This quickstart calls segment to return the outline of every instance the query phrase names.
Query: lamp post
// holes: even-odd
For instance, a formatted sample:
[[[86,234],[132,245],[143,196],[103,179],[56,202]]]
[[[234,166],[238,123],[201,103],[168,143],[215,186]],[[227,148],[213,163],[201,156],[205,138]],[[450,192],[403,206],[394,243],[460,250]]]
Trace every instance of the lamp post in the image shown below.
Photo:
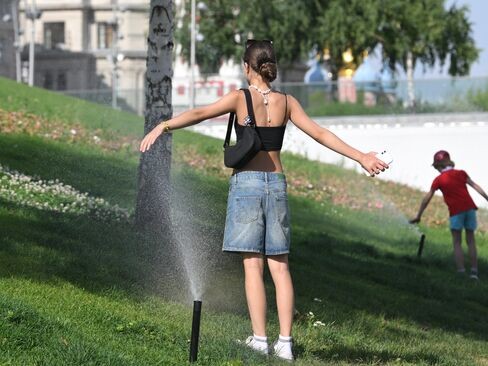
[[[31,38],[29,48],[29,70],[28,85],[33,87],[34,83],[34,70],[35,48],[35,35],[36,37],[35,21],[41,17],[42,11],[38,9],[36,5],[35,0],[32,0],[32,3],[30,7],[26,7],[26,17],[31,20]]]
[[[201,1],[197,5],[195,0],[191,0],[191,28],[190,63],[190,77],[189,100],[189,108],[191,109],[195,107],[195,78],[196,56],[196,40],[200,41],[203,40],[203,36],[197,32],[196,25],[196,10],[204,11],[208,8],[205,3]]]
[[[19,28],[18,7],[18,0],[11,0],[11,13],[3,15],[2,21],[6,23],[12,22],[13,32],[14,37],[13,42],[13,47],[15,51],[16,78],[17,82],[21,82],[21,65],[20,42],[20,36],[22,33]]]
[[[196,54],[195,56],[196,50],[196,2],[195,0],[191,0],[191,28],[190,63],[190,77],[189,100],[189,109],[193,109],[195,105],[195,73],[194,73]]]
[[[111,56],[110,56],[112,68],[112,108],[117,110],[118,106],[117,102],[118,94],[118,62],[120,62],[124,59],[124,55],[119,53],[118,42],[121,37],[119,34],[118,0],[112,0],[112,19],[111,24],[113,32],[112,44],[111,51]]]
[[[22,33],[19,27],[18,10],[18,0],[12,0],[11,5],[12,20],[14,33],[14,44],[15,54],[16,74],[16,78],[17,82],[21,82],[21,67],[20,36]]]

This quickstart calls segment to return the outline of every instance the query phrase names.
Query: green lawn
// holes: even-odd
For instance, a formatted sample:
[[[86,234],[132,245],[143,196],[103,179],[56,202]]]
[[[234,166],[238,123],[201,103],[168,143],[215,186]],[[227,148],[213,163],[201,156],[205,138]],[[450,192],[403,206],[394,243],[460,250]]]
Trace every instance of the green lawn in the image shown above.
[[[56,191],[40,191],[29,197],[29,202],[40,202],[39,207],[5,191],[7,174],[0,172],[0,365],[183,365],[187,363],[191,321],[191,297],[182,258],[188,258],[203,293],[203,313],[198,365],[280,365],[279,361],[254,354],[236,343],[250,334],[242,283],[242,271],[238,256],[224,254],[220,251],[227,193],[226,172],[222,168],[220,143],[216,140],[179,130],[174,136],[174,165],[173,170],[175,237],[181,244],[154,241],[136,232],[130,223],[109,217],[102,220],[89,213],[75,210],[63,213],[49,208],[63,197]],[[488,359],[488,276],[488,235],[481,232],[477,234],[481,281],[475,282],[454,273],[449,234],[443,224],[429,223],[420,228],[428,235],[422,261],[415,259],[419,233],[405,223],[405,217],[417,208],[422,193],[398,185],[374,181],[336,167],[307,161],[296,156],[284,155],[284,163],[289,169],[293,237],[290,261],[296,292],[297,317],[294,332],[298,365],[488,365]],[[83,140],[52,139],[25,133],[0,131],[0,164],[30,177],[21,187],[35,186],[36,182],[56,179],[93,198],[99,197],[131,211],[135,201],[138,153],[124,147],[110,148]],[[118,125],[107,137],[138,136],[143,124],[140,118],[106,109],[99,110],[104,121],[84,110],[102,107],[10,83],[9,91],[1,87],[0,108],[36,113],[45,119],[81,124],[89,130]],[[274,338],[278,333],[275,305],[270,296],[269,335]],[[38,108],[22,102],[34,97],[39,99]],[[70,118],[68,104],[77,112]],[[370,202],[382,204],[379,208],[367,206]],[[433,207],[427,214],[437,215]]]

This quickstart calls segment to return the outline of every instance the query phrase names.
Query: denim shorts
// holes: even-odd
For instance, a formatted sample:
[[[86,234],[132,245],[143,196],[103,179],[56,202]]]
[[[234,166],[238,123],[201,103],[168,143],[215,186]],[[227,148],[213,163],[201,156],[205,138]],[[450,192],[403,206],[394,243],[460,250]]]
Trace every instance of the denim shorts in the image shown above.
[[[264,255],[276,255],[289,253],[290,243],[290,220],[287,193],[287,187],[285,175],[281,173],[276,173],[252,171],[245,171],[234,174],[230,179],[230,184],[224,238],[223,251],[234,252],[247,252],[260,253]]]
[[[460,230],[464,229],[473,231],[477,228],[476,209],[470,209],[472,210],[465,211],[458,214],[450,217],[450,230]]]

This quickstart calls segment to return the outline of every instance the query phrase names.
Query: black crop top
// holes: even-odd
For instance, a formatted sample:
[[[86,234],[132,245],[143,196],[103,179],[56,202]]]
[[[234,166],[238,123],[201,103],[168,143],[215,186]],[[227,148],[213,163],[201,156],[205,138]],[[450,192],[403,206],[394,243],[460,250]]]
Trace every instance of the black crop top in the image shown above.
[[[262,145],[261,150],[266,151],[277,151],[281,150],[283,142],[286,125],[285,123],[284,125],[280,126],[264,127],[256,126],[257,131],[261,139]],[[239,141],[244,131],[244,128],[248,127],[239,124],[236,119],[235,124],[235,129],[236,133],[237,141]]]
[[[277,151],[281,150],[283,142],[286,127],[286,123],[288,118],[287,111],[287,97],[284,93],[286,100],[285,115],[283,125],[279,126],[266,127],[256,126],[256,129],[261,139],[262,145],[262,151]],[[241,139],[245,128],[249,128],[238,123],[236,118],[234,125],[235,127],[237,142]],[[252,108],[252,99],[249,97],[250,103],[248,106],[248,114],[251,120],[251,121],[255,123],[254,112]],[[243,89],[244,93],[249,93],[248,89]]]

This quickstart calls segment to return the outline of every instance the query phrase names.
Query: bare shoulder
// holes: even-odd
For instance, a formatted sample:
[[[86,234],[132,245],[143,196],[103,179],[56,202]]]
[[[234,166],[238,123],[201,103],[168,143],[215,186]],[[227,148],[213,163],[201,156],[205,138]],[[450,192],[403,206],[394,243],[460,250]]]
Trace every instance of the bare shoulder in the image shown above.
[[[290,111],[298,110],[296,109],[302,110],[301,104],[300,103],[293,95],[289,94],[287,94],[287,101]]]
[[[287,98],[289,103],[296,103],[300,105],[299,101],[292,95],[290,94],[286,94]]]
[[[238,89],[236,89],[229,92],[221,98],[226,98],[230,100],[237,100],[242,93],[242,90]]]

